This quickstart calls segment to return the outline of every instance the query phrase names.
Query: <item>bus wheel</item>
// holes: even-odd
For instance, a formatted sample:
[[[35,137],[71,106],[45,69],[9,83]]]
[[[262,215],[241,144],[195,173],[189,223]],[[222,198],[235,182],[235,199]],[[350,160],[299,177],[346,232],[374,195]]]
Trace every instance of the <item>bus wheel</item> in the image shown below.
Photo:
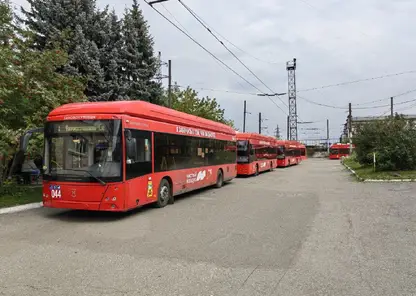
[[[217,188],[221,188],[223,185],[224,180],[223,178],[223,174],[221,169],[219,169],[217,173],[217,180],[215,186]]]
[[[171,199],[171,190],[169,182],[165,179],[162,179],[158,190],[158,198],[156,204],[156,205],[158,208],[162,208],[166,206],[169,202]]]

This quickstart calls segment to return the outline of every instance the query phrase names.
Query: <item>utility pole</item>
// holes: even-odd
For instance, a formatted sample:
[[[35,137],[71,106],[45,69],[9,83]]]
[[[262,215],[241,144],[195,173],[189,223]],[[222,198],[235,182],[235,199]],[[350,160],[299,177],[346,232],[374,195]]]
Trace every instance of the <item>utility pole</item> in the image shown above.
[[[291,117],[287,116],[287,140],[289,140],[290,139],[289,134],[290,126],[289,128],[290,124],[290,118]]]
[[[261,124],[262,121],[261,116],[261,111],[259,114],[259,134],[261,134],[261,129],[262,131]]]
[[[391,98],[391,117],[395,116],[394,115],[394,113],[393,106],[394,106],[393,101],[394,100],[392,96]]]
[[[171,60],[168,60],[168,105],[170,109],[172,106],[172,97],[171,99],[172,91],[172,81],[171,64],[172,66]]]
[[[327,119],[327,152],[329,153],[330,144],[329,143],[329,119]]]
[[[244,100],[244,106],[243,121],[243,132],[245,132],[246,124],[246,112],[247,114],[246,105],[246,100]]]
[[[353,104],[349,103],[349,107],[348,124],[348,131],[349,141],[350,151],[350,155],[352,152],[352,105]]]
[[[276,134],[277,135],[275,135],[277,140],[278,139],[280,138],[280,129],[278,124],[276,127],[276,132],[275,130]]]

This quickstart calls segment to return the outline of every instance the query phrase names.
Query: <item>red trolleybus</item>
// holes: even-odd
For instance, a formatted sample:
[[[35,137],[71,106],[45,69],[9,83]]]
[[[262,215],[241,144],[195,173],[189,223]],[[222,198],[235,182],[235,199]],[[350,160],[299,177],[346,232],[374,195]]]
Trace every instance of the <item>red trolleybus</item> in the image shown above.
[[[280,140],[278,140],[277,143],[278,148],[277,159],[277,166],[280,167],[287,167],[293,165],[299,164],[304,158],[302,156],[302,145],[296,141]]]
[[[119,102],[67,104],[54,110],[48,116],[45,131],[45,170],[43,190],[43,203],[44,207],[110,211],[125,211],[150,203],[155,203],[159,208],[173,202],[173,197],[182,193],[213,185],[220,188],[224,182],[233,179],[236,175],[236,133],[231,127],[170,109],[140,101],[121,101]]]
[[[257,175],[261,172],[269,170],[270,171],[274,169],[277,165],[276,141],[274,138],[254,133],[237,133],[237,171],[238,175]]]
[[[306,160],[307,158],[306,151],[306,147],[305,145],[300,143],[299,146],[301,153],[301,160]]]
[[[345,144],[337,143],[339,144],[334,144],[330,146],[329,160],[330,159],[339,159],[342,157],[346,157],[350,155],[350,144]],[[353,144],[352,148],[354,149],[355,147]]]

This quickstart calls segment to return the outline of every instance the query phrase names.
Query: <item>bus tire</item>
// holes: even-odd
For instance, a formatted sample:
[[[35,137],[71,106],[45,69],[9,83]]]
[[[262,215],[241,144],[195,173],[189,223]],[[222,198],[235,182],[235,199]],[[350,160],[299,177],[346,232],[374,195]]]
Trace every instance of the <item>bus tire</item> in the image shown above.
[[[158,191],[158,197],[156,203],[156,207],[161,208],[165,207],[171,201],[172,197],[171,191],[170,184],[167,179],[166,180],[165,178],[161,180]]]
[[[217,188],[221,188],[223,186],[224,180],[223,173],[221,169],[219,169],[217,173],[217,178],[215,186]]]

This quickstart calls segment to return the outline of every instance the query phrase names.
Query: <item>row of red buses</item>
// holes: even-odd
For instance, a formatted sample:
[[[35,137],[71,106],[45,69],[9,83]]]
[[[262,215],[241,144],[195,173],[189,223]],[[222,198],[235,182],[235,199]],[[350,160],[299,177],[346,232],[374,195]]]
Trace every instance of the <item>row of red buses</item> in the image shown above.
[[[350,144],[344,144],[338,143],[330,146],[329,157],[329,159],[339,159],[343,157],[348,157],[350,154]],[[352,146],[353,150],[355,147],[353,144]]]
[[[293,141],[279,141],[271,137],[257,134],[238,133],[229,126],[142,101],[119,101],[113,102],[79,103],[63,105],[50,112],[44,130],[45,146],[44,150],[43,203],[44,207],[89,210],[112,211],[125,211],[151,203],[161,208],[174,202],[175,195],[210,186],[220,187],[225,183],[239,175],[252,175],[281,166],[287,166],[301,162],[304,153],[300,144]]]
[[[79,103],[64,105],[54,110],[49,114],[44,132],[45,136],[45,145],[43,195],[43,203],[45,207],[91,210],[114,211],[125,211],[154,202],[159,208],[174,202],[174,196],[203,187],[212,186],[221,187],[224,182],[231,180],[237,176],[236,151],[236,132],[229,126],[142,101],[120,101],[114,102]]]
[[[277,147],[275,138],[255,133],[237,133],[237,175],[257,175],[261,172],[270,171],[277,167]]]

